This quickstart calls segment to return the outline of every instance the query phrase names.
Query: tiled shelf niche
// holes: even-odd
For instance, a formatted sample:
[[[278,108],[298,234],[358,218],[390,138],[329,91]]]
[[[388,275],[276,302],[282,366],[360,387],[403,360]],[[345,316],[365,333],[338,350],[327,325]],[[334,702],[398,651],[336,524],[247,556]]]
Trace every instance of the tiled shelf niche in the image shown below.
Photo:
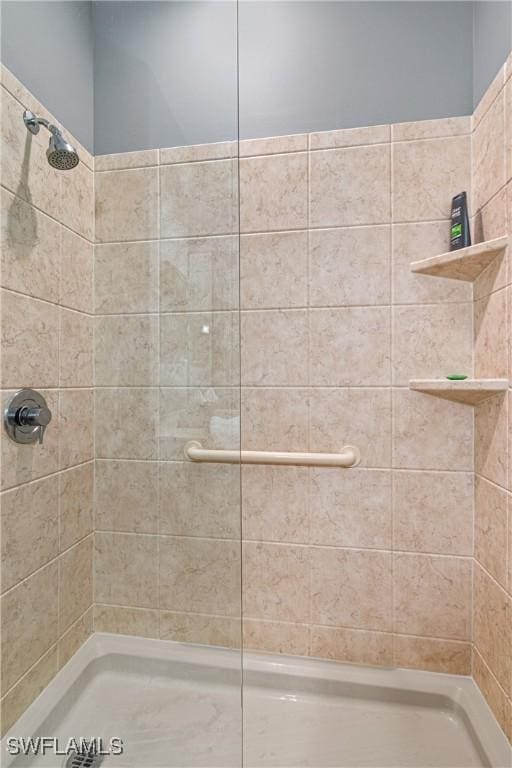
[[[509,384],[508,379],[468,379],[462,380],[436,379],[415,379],[410,381],[409,386],[411,390],[433,395],[441,398],[473,406],[477,405],[490,397],[505,393]]]
[[[508,236],[503,236],[495,239],[475,244],[465,248],[413,262],[410,270],[415,273],[471,282],[474,282],[496,257],[504,252],[508,243]]]

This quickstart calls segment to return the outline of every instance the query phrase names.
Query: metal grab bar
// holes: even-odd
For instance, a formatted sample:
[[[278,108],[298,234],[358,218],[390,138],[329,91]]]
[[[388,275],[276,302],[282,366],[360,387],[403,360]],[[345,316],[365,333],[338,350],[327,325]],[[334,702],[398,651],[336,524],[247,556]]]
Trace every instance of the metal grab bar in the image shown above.
[[[241,450],[227,450],[205,449],[198,441],[191,441],[186,444],[184,449],[185,457],[194,462],[241,464],[285,465],[308,466],[341,467],[347,468],[357,466],[361,459],[359,448],[348,445],[343,447],[339,453],[272,452]]]

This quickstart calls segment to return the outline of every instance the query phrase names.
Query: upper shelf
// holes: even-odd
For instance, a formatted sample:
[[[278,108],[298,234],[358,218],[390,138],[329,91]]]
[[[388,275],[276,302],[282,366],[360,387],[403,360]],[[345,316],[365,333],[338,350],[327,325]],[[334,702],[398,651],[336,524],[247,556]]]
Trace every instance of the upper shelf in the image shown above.
[[[473,282],[498,254],[503,252],[508,243],[508,236],[503,236],[492,240],[475,244],[471,246],[411,263],[411,270],[416,273],[436,276],[465,281]]]
[[[409,386],[411,390],[417,391],[432,395],[445,399],[455,401],[469,405],[477,405],[492,396],[501,393],[506,392],[509,384],[508,379],[470,379],[460,380],[438,379],[416,379],[410,381]]]

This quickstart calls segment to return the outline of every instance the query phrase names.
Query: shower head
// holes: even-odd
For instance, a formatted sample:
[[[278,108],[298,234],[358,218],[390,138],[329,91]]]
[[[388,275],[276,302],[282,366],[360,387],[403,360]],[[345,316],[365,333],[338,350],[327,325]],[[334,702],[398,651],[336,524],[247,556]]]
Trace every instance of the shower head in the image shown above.
[[[46,120],[38,117],[26,109],[23,115],[24,122],[28,130],[33,134],[38,134],[41,125],[45,126],[50,133],[49,146],[46,153],[49,164],[54,168],[58,170],[69,170],[77,166],[79,162],[79,157],[76,150],[65,138],[60,130]]]

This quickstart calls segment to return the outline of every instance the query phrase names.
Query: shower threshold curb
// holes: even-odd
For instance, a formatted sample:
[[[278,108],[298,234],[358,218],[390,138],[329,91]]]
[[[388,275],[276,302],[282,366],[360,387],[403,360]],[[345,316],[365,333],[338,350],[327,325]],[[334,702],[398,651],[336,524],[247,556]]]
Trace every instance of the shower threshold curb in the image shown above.
[[[324,693],[372,700],[376,699],[420,705],[441,707],[452,712],[460,717],[482,755],[482,764],[494,768],[510,768],[512,764],[512,749],[473,679],[469,677],[397,668],[375,668],[307,658],[261,653],[243,652],[243,684],[313,693],[320,690]],[[52,709],[63,698],[87,667],[97,660],[111,655],[177,662],[228,671],[241,671],[240,652],[224,648],[114,634],[96,633],[91,635],[0,741],[2,758],[6,757],[6,747],[9,738],[36,734]],[[2,762],[6,768],[17,758],[13,757],[11,762]]]

